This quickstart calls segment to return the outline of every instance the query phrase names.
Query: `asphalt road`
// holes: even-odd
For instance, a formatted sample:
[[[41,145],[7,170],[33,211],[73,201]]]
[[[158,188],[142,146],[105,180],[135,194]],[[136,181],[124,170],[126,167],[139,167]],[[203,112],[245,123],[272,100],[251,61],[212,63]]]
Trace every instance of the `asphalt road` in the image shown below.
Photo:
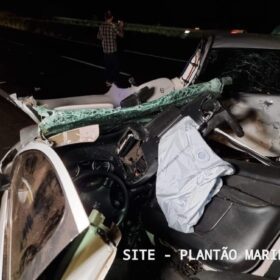
[[[90,43],[72,42],[61,40],[0,28],[0,88],[9,94],[16,93],[20,96],[33,96],[37,98],[51,98],[92,94],[102,94],[106,92],[102,51],[100,47]],[[140,37],[136,40],[126,41],[128,49],[122,44],[120,54],[121,64],[120,87],[129,87],[128,78],[132,75],[138,84],[160,77],[167,77],[172,78],[180,74],[198,42],[191,42],[190,46],[184,41],[166,41],[169,43],[162,43],[159,49],[157,38]],[[17,127],[26,124],[26,119],[12,111],[5,102],[0,102],[0,158],[12,143],[17,142]]]
[[[19,135],[18,131],[22,128],[34,124],[34,122],[26,115],[22,112],[18,110],[15,106],[4,99],[0,97],[0,119],[1,123],[0,130],[0,160],[3,155],[9,151],[9,149],[19,141]]]
[[[8,91],[14,91],[21,95],[36,95],[34,97],[47,98],[89,94],[92,93],[96,94],[106,92],[104,74],[104,70],[102,50],[98,45],[94,44],[61,40],[51,38],[12,30],[0,29],[0,86],[3,88],[2,82],[7,82],[4,89]],[[160,77],[167,77],[172,78],[179,75],[183,69],[190,56],[193,52],[197,43],[197,38],[195,42],[189,42],[182,40],[168,39],[169,41],[162,43],[159,47],[155,38],[141,36],[133,46],[133,42],[128,41],[120,43],[120,57],[121,65],[120,86],[125,87],[129,85],[128,80],[129,76],[133,76],[138,84]],[[141,52],[141,44],[143,48]],[[124,45],[127,44],[128,48]]]

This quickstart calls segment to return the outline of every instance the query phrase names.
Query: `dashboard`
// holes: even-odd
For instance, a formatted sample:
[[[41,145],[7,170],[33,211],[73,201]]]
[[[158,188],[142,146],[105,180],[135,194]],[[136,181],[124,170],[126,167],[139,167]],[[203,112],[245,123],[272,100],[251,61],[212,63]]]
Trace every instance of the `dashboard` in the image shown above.
[[[98,210],[105,215],[106,219],[112,220],[115,223],[119,223],[123,220],[128,208],[129,201],[141,198],[150,192],[151,188],[153,188],[153,184],[130,184],[133,175],[127,167],[123,163],[121,158],[117,153],[117,145],[118,141],[114,141],[114,139],[110,138],[106,141],[98,141],[94,143],[88,143],[73,145],[57,148],[56,151],[62,160],[71,177],[86,211],[89,215],[93,208]]]

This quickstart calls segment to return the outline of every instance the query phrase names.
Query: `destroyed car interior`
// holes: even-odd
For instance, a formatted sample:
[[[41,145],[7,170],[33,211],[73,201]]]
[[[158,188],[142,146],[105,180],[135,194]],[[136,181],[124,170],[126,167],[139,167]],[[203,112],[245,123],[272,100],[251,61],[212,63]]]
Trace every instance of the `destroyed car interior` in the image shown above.
[[[122,279],[143,279],[142,273],[152,278],[160,272],[163,279],[170,279],[176,274],[177,279],[253,279],[273,279],[273,265],[268,266],[265,260],[245,260],[244,248],[251,250],[278,250],[280,245],[280,168],[280,112],[277,108],[280,104],[280,39],[258,38],[248,36],[229,38],[209,38],[211,44],[204,44],[208,49],[203,51],[204,57],[190,83],[179,88],[165,80],[164,94],[159,94],[159,87],[149,83],[124,93],[118,101],[110,99],[112,94],[92,105],[93,99],[82,99],[81,103],[91,105],[78,108],[75,100],[37,101],[30,103],[4,95],[0,97],[13,106],[21,104],[33,117],[34,130],[20,133],[24,146],[16,145],[1,161],[1,192],[9,191],[14,184],[25,184],[27,189],[30,183],[16,181],[21,171],[27,181],[32,176],[38,179],[32,183],[40,189],[33,190],[35,203],[45,186],[48,190],[41,199],[46,210],[53,203],[59,206],[51,211],[41,212],[45,219],[54,219],[52,227],[45,226],[45,238],[52,236],[57,224],[68,223],[65,232],[70,231],[69,241],[59,248],[56,255],[46,260],[49,265],[41,268],[39,279],[67,279],[62,276],[85,237],[86,222],[79,231],[69,222],[79,220],[79,216],[70,213],[80,210],[71,207],[71,199],[65,193],[64,186],[53,162],[46,163],[43,155],[36,152],[25,159],[24,154],[33,152],[24,149],[28,141],[47,145],[55,151],[69,174],[87,217],[95,210],[105,217],[97,232],[105,243],[115,244],[118,249],[115,260],[105,279],[113,280],[115,266],[123,266],[124,274]],[[220,168],[223,162],[228,170],[214,177],[212,181],[218,192],[210,191],[199,211],[196,221],[184,232],[170,226],[173,218],[165,214],[171,209],[163,209],[165,194],[159,193],[158,182],[175,163],[184,171],[184,165],[197,164],[197,173],[189,181],[201,180],[202,165],[209,160],[202,152],[208,145],[221,161],[215,167]],[[179,249],[192,250],[194,254],[200,251],[226,247],[237,251],[237,258],[233,260],[182,261],[177,259]],[[11,271],[16,275],[25,272],[26,278],[31,268],[24,270],[29,264],[35,267],[34,258],[45,244],[43,236],[36,240],[36,234],[32,243],[14,244],[12,257],[19,249],[26,259],[13,258],[13,264],[19,263],[20,271]],[[122,261],[123,248],[129,249],[142,248],[157,248],[160,255],[171,254],[172,261],[160,261],[155,265],[144,262],[140,264]],[[191,145],[190,162],[182,162],[181,154],[185,154],[184,145],[180,146],[177,154],[167,162],[166,156],[159,154],[170,130],[178,127],[180,123],[184,127],[177,138]],[[16,201],[33,201],[31,197],[17,196],[16,192],[10,194],[15,212],[9,215],[21,214]],[[27,225],[17,223],[18,231],[23,231],[27,237],[35,229],[31,222]],[[40,219],[34,206],[34,212],[21,212],[25,219]],[[194,130],[198,132],[201,142],[186,137],[186,133]],[[115,243],[114,229],[117,225],[122,235],[121,240]],[[88,129],[85,140],[81,140],[76,134],[82,135],[81,128]],[[38,165],[42,165],[43,174],[36,173]],[[189,194],[190,189],[183,189],[184,195]],[[177,200],[178,210],[181,202],[178,195]],[[27,161],[19,167],[18,161]],[[59,227],[63,239],[63,228]],[[16,279],[27,279],[15,275]],[[198,189],[195,200],[200,196]],[[35,242],[42,247],[34,247]],[[176,181],[175,175],[170,181]],[[173,139],[170,145],[178,139]]]

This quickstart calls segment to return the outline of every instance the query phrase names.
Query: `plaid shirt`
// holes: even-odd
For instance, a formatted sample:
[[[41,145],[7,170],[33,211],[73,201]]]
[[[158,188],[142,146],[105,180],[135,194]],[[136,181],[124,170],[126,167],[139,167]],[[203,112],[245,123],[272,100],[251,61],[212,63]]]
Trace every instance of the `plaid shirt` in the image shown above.
[[[117,35],[122,36],[122,34],[121,32],[114,24],[105,22],[100,25],[99,30],[97,36],[97,38],[101,40],[102,42],[103,52],[106,53],[113,53],[117,51]]]

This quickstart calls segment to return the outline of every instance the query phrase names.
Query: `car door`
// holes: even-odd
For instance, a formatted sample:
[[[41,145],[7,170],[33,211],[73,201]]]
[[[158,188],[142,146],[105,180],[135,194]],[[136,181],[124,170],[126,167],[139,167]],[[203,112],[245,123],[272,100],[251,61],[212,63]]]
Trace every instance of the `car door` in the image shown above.
[[[36,279],[62,250],[77,236],[87,228],[89,227],[89,221],[72,181],[66,169],[61,160],[54,150],[45,143],[35,142],[31,142],[21,150],[18,153],[13,162],[10,185],[8,189],[2,197],[0,221],[0,225],[5,228],[5,235],[0,238],[4,242],[0,248],[2,260],[2,279]]]

